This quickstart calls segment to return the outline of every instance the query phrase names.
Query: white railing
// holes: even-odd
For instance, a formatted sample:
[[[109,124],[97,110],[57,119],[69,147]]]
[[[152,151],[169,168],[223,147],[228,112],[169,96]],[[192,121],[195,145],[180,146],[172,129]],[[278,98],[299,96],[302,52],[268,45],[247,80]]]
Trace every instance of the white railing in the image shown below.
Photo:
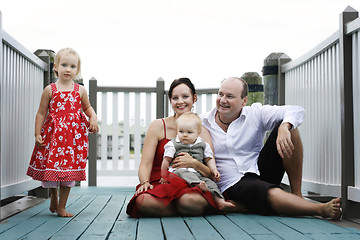
[[[146,131],[151,122],[155,119],[173,114],[172,110],[168,103],[167,92],[164,88],[164,80],[158,79],[156,87],[109,87],[97,86],[97,79],[90,79],[90,100],[92,105],[97,112],[100,124],[100,132],[94,136],[90,135],[90,152],[96,145],[96,152],[89,154],[89,185],[96,185],[96,176],[137,176],[138,168],[140,162],[142,146]],[[193,111],[200,114],[209,110],[215,105],[215,95],[218,89],[199,89],[197,92],[198,100]]]
[[[26,174],[27,168],[34,145],[34,123],[36,114],[44,84],[44,73],[48,66],[36,56],[26,49],[14,39],[1,29],[1,12],[0,15],[0,41],[1,45],[0,54],[0,109],[0,125],[1,137],[0,141],[1,191],[1,199],[3,199],[32,189],[40,185],[39,182],[31,180]]]
[[[339,59],[338,34],[334,34],[316,49],[316,54],[311,53],[312,57],[305,59],[300,65],[295,62],[291,62],[284,67],[285,75],[285,104],[301,105],[306,111],[306,115],[304,123],[299,127],[304,147],[303,182],[303,189],[331,196],[340,196],[341,174],[341,137],[340,121],[341,114],[340,110],[339,73],[338,69]]]
[[[303,189],[326,195],[342,197],[342,204],[345,209],[348,200],[360,203],[360,124],[360,98],[359,94],[360,88],[359,62],[360,56],[360,41],[359,36],[360,22],[357,12],[348,7],[340,16],[340,30],[336,32],[314,49],[299,59],[281,66],[281,74],[285,75],[285,104],[298,104],[306,109],[306,120],[300,128],[300,132],[302,136],[304,149]],[[345,23],[346,19],[353,20]],[[348,209],[346,214],[351,213]]]

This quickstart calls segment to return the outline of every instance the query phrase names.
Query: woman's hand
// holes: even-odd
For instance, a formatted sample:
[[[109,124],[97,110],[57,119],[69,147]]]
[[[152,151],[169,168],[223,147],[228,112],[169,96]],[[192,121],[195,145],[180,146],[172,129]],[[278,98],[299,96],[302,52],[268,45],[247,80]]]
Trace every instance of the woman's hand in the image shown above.
[[[145,181],[145,182],[141,184],[141,185],[136,191],[135,195],[137,195],[148,190],[149,189],[153,189],[154,187],[153,185],[148,182],[150,181]]]
[[[172,167],[177,169],[178,168],[195,168],[195,167],[198,162],[197,160],[192,157],[187,153],[181,152],[172,162]]]

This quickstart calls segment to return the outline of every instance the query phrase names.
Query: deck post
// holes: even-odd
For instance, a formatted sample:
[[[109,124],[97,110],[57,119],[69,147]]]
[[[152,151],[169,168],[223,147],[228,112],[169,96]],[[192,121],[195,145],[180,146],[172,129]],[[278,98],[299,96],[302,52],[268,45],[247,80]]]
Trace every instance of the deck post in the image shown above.
[[[283,54],[278,60],[278,105],[285,105],[285,83],[286,85],[285,78],[285,72],[284,74],[281,70],[282,65],[283,65],[291,61],[291,59],[287,54]]]
[[[48,70],[44,71],[44,88],[50,84],[51,83],[50,72],[51,74],[50,67],[50,56],[44,51],[43,51],[38,54],[35,51],[35,55],[37,55],[41,60],[47,64],[47,69]]]
[[[340,15],[339,38],[340,54],[339,65],[340,87],[340,92],[341,124],[341,160],[342,164],[341,175],[341,203],[343,210],[343,218],[350,218],[355,214],[351,212],[352,207],[350,206],[353,204],[348,198],[348,186],[354,186],[355,177],[354,170],[354,137],[353,108],[352,63],[352,36],[346,34],[346,24],[358,18],[358,12],[349,6]]]
[[[271,53],[264,61],[264,65],[262,71],[263,75],[264,87],[264,104],[275,105],[285,105],[285,75],[281,71],[281,66],[291,60],[286,54],[279,52],[277,53]]]
[[[88,185],[91,186],[96,186],[97,184],[97,133],[93,133],[95,134],[89,134],[89,144],[88,165]],[[96,113],[97,111],[97,81],[93,76],[89,81],[89,97],[90,103]]]
[[[3,78],[3,63],[2,58],[3,60],[3,55],[2,48],[3,50],[2,32],[2,14],[0,10],[0,84],[1,84],[0,86],[2,86]],[[1,114],[0,115],[0,176],[1,174],[2,164],[2,160],[1,143],[1,135],[2,137],[1,130],[2,114]],[[1,201],[2,197],[1,196],[2,189],[1,180],[1,176],[0,179],[0,208],[1,206]],[[2,108],[1,104],[1,98],[2,100],[1,93],[2,89],[0,87],[0,113],[1,113],[1,109]],[[1,214],[1,211],[0,213]],[[1,216],[0,217],[1,219]]]
[[[165,117],[164,116],[164,91],[165,93],[164,80],[161,78],[160,77],[157,81],[156,86],[156,117],[157,119]]]

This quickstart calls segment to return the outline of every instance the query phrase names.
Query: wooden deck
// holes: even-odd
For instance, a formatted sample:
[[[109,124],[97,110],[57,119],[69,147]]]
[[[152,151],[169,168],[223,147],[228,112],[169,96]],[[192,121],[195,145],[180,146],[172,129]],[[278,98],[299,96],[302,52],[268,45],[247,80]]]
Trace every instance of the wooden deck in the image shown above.
[[[43,202],[0,222],[0,239],[8,240],[17,239],[84,239],[88,240],[97,239],[127,239],[150,240],[155,239],[178,240],[201,239],[206,240],[217,239],[256,239],[260,240],[283,239],[317,239],[321,240],[342,239],[360,239],[360,229],[343,227],[325,220],[307,217],[293,218],[273,216],[269,217],[245,214],[212,215],[201,217],[184,217],[150,218],[133,219],[128,217],[125,212],[127,203],[134,191],[130,188],[79,187],[75,187],[71,191],[67,206],[68,211],[74,214],[74,218],[61,218],[49,212],[49,199]]]

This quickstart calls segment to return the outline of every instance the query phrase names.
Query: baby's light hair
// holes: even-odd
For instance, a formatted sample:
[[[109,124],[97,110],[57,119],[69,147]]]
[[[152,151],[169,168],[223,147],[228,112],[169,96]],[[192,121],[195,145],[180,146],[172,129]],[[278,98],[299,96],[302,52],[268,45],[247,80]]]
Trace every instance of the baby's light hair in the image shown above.
[[[60,49],[55,56],[54,63],[55,66],[58,67],[61,57],[68,54],[72,54],[78,58],[78,62],[77,67],[78,71],[75,77],[76,78],[78,78],[80,76],[81,70],[81,62],[79,54],[73,49],[71,48],[62,48],[64,49]],[[58,73],[54,68],[55,75],[58,77]]]
[[[195,122],[193,123],[197,125],[198,134],[200,134],[202,130],[202,121],[200,117],[195,113],[191,112],[187,112],[185,113],[184,113],[177,119],[176,123],[177,125],[179,121],[190,121]]]

